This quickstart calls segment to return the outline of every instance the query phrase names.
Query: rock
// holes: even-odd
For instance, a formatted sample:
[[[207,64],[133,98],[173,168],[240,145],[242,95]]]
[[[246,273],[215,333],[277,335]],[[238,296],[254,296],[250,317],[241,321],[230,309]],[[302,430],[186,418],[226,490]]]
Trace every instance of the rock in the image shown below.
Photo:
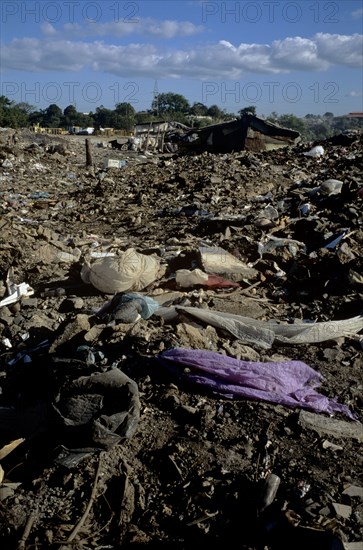
[[[59,309],[60,312],[65,313],[74,312],[72,311],[81,310],[84,306],[84,301],[83,299],[78,297],[72,298],[71,297],[64,300],[63,301]]]
[[[348,422],[332,418],[329,418],[305,411],[300,411],[298,422],[301,427],[315,431],[321,435],[326,434],[342,439],[351,438],[355,439],[362,443],[363,439],[363,433],[362,424],[358,422]]]
[[[214,349],[213,342],[216,342],[217,336],[215,329],[213,327],[209,327],[205,329],[185,323],[178,323],[176,330],[177,335],[180,339],[183,345],[183,346],[187,346],[193,349]]]
[[[67,347],[74,338],[77,338],[83,340],[84,335],[91,329],[88,316],[84,314],[78,314],[73,321],[65,325],[65,326],[60,335],[53,343],[50,348],[50,353],[54,352],[61,347]]]
[[[363,499],[363,487],[358,486],[354,485],[350,485],[341,493],[344,494],[345,494],[351,497],[359,497],[362,501]]]
[[[21,303],[23,308],[35,308],[35,310],[38,306],[38,299],[36,298],[32,298],[26,297],[28,298],[23,298]]]
[[[93,342],[98,340],[102,333],[103,329],[103,327],[94,326],[89,330],[88,330],[84,336],[84,340],[87,342]]]
[[[352,510],[351,506],[346,505],[333,502],[332,505],[337,515],[338,516],[347,519],[349,518],[352,512]]]

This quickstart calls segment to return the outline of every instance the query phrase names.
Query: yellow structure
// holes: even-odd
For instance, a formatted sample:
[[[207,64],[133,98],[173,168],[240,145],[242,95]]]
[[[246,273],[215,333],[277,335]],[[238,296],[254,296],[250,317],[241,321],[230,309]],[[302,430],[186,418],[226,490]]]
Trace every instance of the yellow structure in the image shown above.
[[[64,135],[68,134],[68,131],[62,128],[45,128],[41,127],[39,123],[37,123],[30,127],[30,130],[34,132],[35,133],[45,134],[60,135]]]

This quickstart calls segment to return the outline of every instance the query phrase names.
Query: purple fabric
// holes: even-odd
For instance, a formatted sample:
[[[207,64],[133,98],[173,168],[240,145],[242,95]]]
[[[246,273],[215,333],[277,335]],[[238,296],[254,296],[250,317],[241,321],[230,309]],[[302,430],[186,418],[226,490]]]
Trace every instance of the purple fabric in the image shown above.
[[[242,361],[210,351],[175,348],[164,352],[158,355],[158,361],[182,375],[191,381],[208,387],[217,394],[232,398],[244,397],[250,399],[258,399],[293,407],[298,407],[311,410],[319,413],[324,412],[330,414],[339,412],[352,419],[356,419],[347,406],[318,393],[314,388],[318,387],[322,380],[323,376],[301,361],[273,362],[254,362]],[[189,369],[185,373],[184,369]]]

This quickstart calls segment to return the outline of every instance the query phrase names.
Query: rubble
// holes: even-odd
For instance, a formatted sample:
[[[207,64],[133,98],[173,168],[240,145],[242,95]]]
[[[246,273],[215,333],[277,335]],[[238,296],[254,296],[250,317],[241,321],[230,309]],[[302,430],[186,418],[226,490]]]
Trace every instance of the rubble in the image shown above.
[[[272,150],[291,145],[296,145],[301,139],[299,133],[290,129],[280,127],[280,126],[251,114],[245,114],[241,118],[226,122],[207,126],[198,130],[192,129],[178,136],[177,140],[179,146],[183,149],[191,150],[200,152],[205,151],[216,153],[226,153],[244,150],[252,151],[267,150]]]
[[[190,129],[178,127],[161,129],[158,138],[144,132],[132,144],[122,139],[99,143],[98,136],[88,136],[93,165],[86,166],[84,136],[48,136],[22,131],[3,130],[0,137],[0,476],[1,546],[10,550],[21,547],[66,548],[172,547],[181,550],[208,543],[239,544],[245,550],[296,548],[356,548],[361,542],[362,349],[363,345],[362,180],[363,141],[357,136],[338,136],[320,143],[301,143],[297,136],[255,123],[241,140],[240,125],[221,153],[218,135],[210,148],[203,145],[212,128],[202,131],[184,152],[174,147]],[[244,395],[212,394],[207,387],[191,384],[191,365],[184,365],[179,378],[158,361],[178,349],[190,354],[213,353],[229,389],[227,363],[261,365],[260,392],[271,392],[272,400],[251,396],[257,373]],[[295,387],[287,404],[277,397],[279,382],[271,365],[278,365],[285,376],[287,365],[304,365],[320,387]],[[341,409],[310,412],[322,400]]]

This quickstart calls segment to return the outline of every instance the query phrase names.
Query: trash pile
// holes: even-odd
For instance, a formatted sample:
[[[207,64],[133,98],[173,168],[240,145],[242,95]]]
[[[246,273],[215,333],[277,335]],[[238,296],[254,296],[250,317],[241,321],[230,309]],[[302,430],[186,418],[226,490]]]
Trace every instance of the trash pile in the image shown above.
[[[88,138],[93,163],[86,165],[85,139],[80,136],[54,137],[4,130],[0,132],[0,513],[0,540],[3,548],[160,548],[187,549],[213,541],[235,544],[246,550],[306,548],[357,550],[363,543],[362,417],[363,317],[363,185],[362,179],[363,141],[358,133],[348,142],[302,143],[272,151],[161,153],[98,146],[97,137]]]

